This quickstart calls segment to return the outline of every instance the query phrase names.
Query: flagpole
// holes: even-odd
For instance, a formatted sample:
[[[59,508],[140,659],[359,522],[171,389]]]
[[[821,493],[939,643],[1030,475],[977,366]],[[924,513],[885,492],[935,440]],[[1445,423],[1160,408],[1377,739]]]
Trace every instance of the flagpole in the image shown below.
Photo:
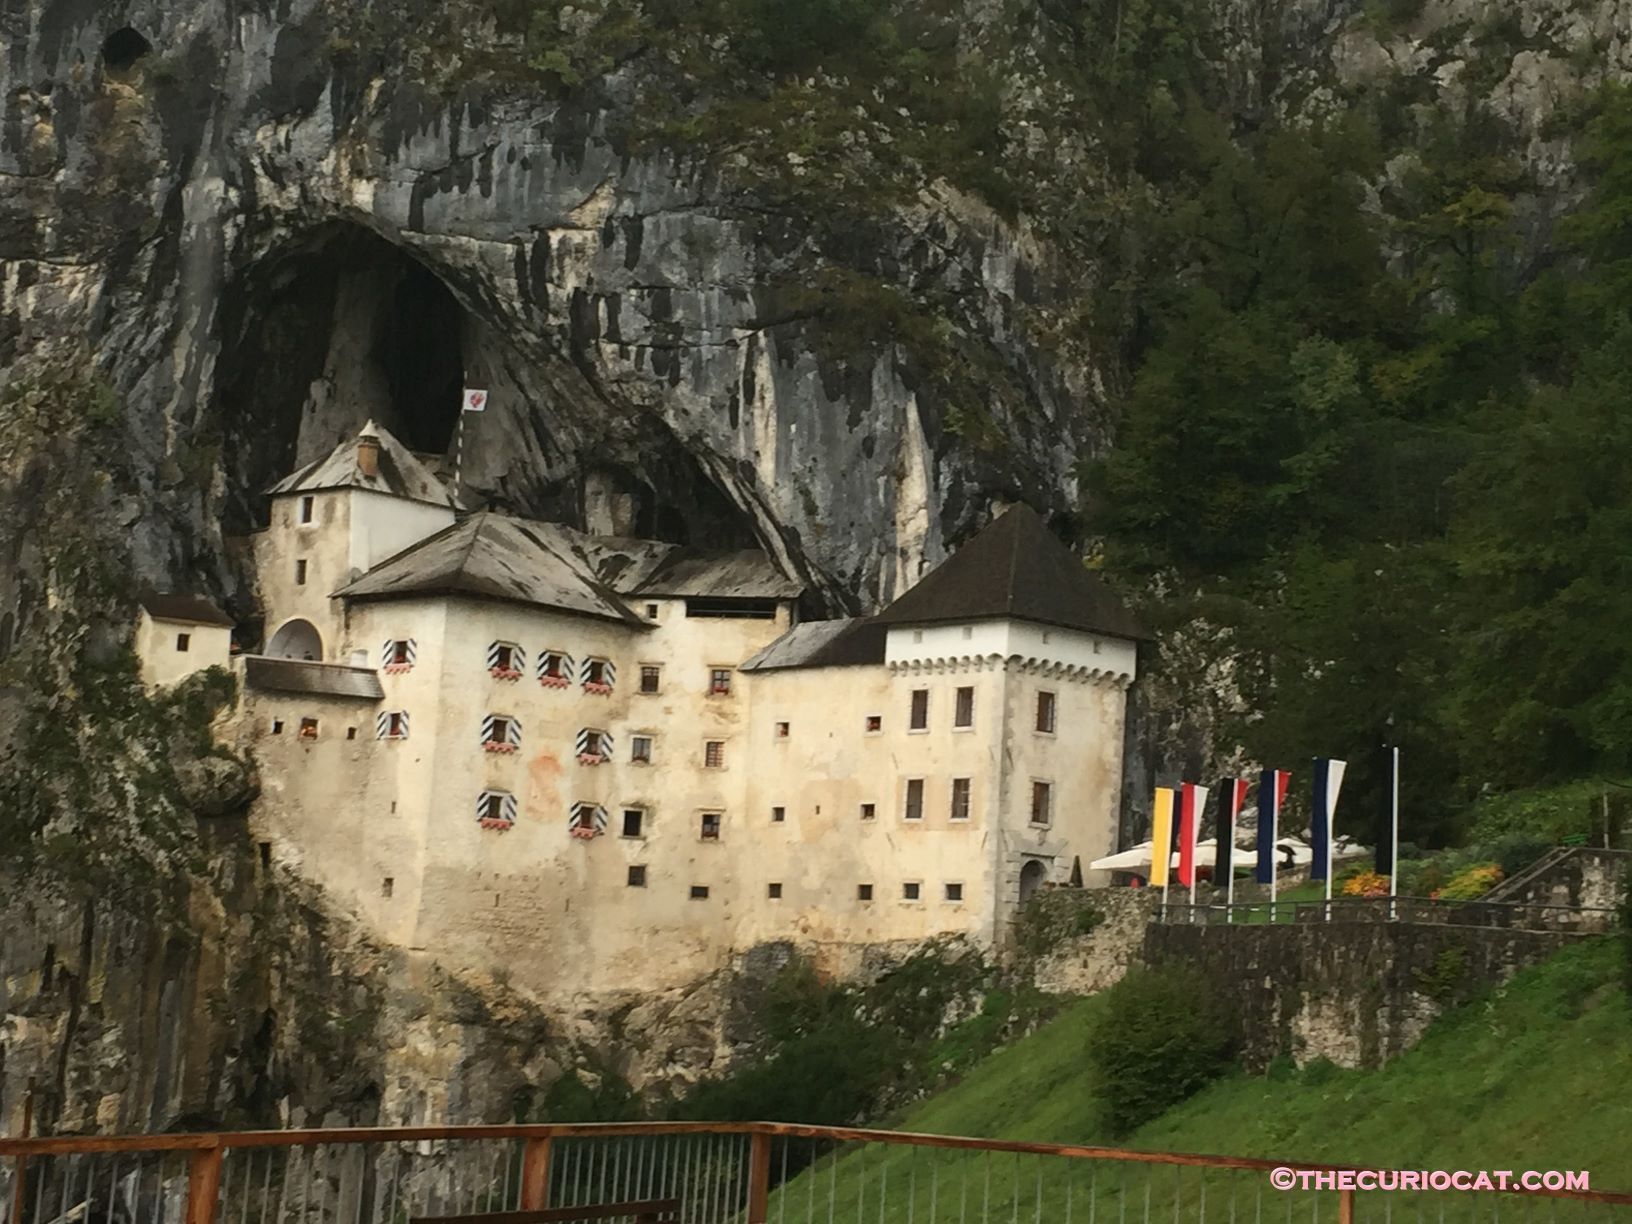
[[[1221,801],[1229,804],[1230,808],[1227,835],[1229,839],[1228,868],[1226,875],[1226,924],[1233,924],[1234,863],[1237,811],[1238,805],[1236,801],[1237,789],[1233,778],[1229,784],[1228,799],[1221,794]],[[1224,835],[1224,831],[1220,830],[1220,835]]]
[[[1328,808],[1324,823],[1324,834],[1326,843],[1324,893],[1325,903],[1323,920],[1330,923],[1333,878],[1335,874],[1335,803],[1330,793],[1332,785],[1332,767],[1329,761],[1320,763],[1320,768],[1326,772],[1327,780],[1322,800]]]
[[[1398,864],[1399,856],[1399,749],[1395,746],[1391,746],[1391,834],[1390,841],[1391,859],[1390,882],[1390,921],[1395,920],[1397,915]]]

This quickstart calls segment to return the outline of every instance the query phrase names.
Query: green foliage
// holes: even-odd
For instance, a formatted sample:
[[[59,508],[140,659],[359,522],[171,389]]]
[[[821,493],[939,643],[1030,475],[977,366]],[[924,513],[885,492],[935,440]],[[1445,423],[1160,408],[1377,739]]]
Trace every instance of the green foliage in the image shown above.
[[[1463,948],[1446,948],[1437,954],[1431,967],[1417,971],[1414,976],[1415,988],[1429,998],[1442,1004],[1450,1001],[1465,986],[1467,975],[1467,955]]]
[[[641,1115],[640,1101],[625,1078],[604,1064],[586,1068],[570,1068],[550,1084],[539,1103],[537,1115],[527,1120],[543,1122],[611,1122],[637,1120]]]
[[[1087,1054],[1099,1077],[1109,1134],[1120,1139],[1229,1070],[1234,1046],[1233,1019],[1218,1001],[1219,995],[1200,974],[1187,968],[1135,969],[1107,993],[1106,1006],[1087,1041]]]

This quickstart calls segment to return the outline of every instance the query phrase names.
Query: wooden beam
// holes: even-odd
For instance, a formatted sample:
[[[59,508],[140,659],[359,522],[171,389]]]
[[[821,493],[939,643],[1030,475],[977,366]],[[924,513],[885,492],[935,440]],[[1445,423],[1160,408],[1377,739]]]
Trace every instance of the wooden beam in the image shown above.
[[[519,1202],[519,1206],[525,1210],[547,1209],[551,1154],[551,1137],[545,1137],[525,1139]]]
[[[223,1148],[216,1147],[195,1151],[191,1156],[189,1167],[185,1224],[215,1224],[216,1214],[221,1183]]]
[[[756,1132],[750,1138],[749,1173],[746,1224],[766,1224],[772,1142],[772,1134]]]

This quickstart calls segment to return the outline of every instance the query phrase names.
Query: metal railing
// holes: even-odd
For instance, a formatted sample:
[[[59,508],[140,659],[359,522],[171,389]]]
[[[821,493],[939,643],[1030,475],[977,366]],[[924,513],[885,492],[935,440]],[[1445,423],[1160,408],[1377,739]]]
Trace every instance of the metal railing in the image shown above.
[[[1169,923],[1211,925],[1222,924],[1367,923],[1405,922],[1566,933],[1599,933],[1614,927],[1619,917],[1613,908],[1478,900],[1464,901],[1402,896],[1398,897],[1336,897],[1329,901],[1321,899],[1226,904],[1191,904],[1171,899],[1156,906],[1157,919]]]
[[[1273,1169],[1340,1175],[1342,1166],[786,1124],[630,1123],[249,1132],[196,1135],[0,1139],[0,1224],[405,1224],[448,1216],[497,1215],[491,1224],[534,1224],[574,1217],[561,1209],[581,1207],[602,1219],[629,1218],[620,1208],[651,1199],[676,1202],[680,1224],[931,1224],[1169,1224],[1275,1224],[1321,1220],[1476,1224],[1632,1221],[1632,1195],[1586,1190],[1438,1190],[1358,1192],[1318,1185],[1280,1191],[1269,1180]]]

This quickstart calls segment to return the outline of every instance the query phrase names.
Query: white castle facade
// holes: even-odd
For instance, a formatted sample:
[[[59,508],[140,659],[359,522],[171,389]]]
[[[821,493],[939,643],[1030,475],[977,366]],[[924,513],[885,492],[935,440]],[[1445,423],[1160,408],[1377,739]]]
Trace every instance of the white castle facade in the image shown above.
[[[761,552],[712,553],[485,513],[466,514],[432,472],[385,431],[373,427],[271,489],[270,526],[254,539],[266,637],[262,654],[228,656],[228,622],[201,601],[171,595],[149,601],[137,637],[145,676],[158,685],[215,663],[238,671],[242,697],[220,732],[259,764],[263,791],[250,817],[264,854],[315,882],[382,940],[539,991],[589,994],[682,987],[762,942],[792,941],[841,974],[860,949],[954,933],[999,948],[1025,897],[1045,882],[1081,881],[1081,865],[1115,848],[1126,689],[1135,677],[1138,629],[1126,610],[1024,506],[1010,510],[876,617],[796,623],[800,586]]]

